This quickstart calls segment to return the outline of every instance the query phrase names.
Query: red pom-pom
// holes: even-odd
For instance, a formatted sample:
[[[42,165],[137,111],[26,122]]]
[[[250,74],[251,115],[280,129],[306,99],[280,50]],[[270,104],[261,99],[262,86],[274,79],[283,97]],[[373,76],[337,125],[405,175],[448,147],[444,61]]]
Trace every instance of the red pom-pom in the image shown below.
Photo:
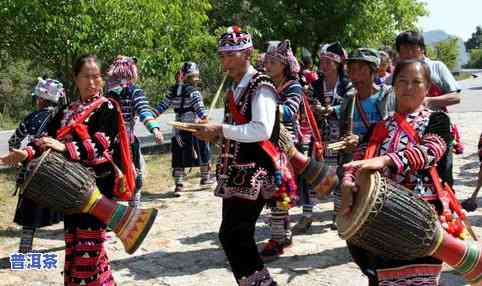
[[[240,27],[236,26],[232,26],[232,29],[234,33],[240,33],[241,31]]]

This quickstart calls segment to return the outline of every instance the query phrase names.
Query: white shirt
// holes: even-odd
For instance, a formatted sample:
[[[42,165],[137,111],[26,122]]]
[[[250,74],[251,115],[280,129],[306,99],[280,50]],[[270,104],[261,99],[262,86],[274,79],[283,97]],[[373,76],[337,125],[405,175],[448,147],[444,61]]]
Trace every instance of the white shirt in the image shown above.
[[[277,101],[275,91],[267,87],[262,87],[257,90],[255,95],[251,99],[251,111],[252,117],[250,122],[240,125],[235,125],[223,124],[222,128],[224,137],[233,140],[244,143],[250,143],[268,140],[271,136],[275,122]],[[234,99],[237,104],[243,91],[247,86],[251,79],[257,71],[251,65],[248,70],[234,90]]]

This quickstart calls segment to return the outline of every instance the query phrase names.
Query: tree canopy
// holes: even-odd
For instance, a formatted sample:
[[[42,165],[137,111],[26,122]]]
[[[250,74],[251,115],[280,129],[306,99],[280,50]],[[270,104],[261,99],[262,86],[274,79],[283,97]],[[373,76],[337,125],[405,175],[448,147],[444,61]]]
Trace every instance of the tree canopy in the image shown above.
[[[427,52],[429,57],[433,59],[439,60],[445,63],[449,69],[453,71],[457,67],[459,55],[459,51],[458,40],[456,37],[450,37],[447,39],[436,43],[432,46],[427,46]]]
[[[323,42],[341,41],[344,46],[351,47],[376,47],[393,42],[397,32],[409,29],[415,29],[418,18],[427,14],[424,4],[416,0],[368,0],[364,1],[352,0],[307,0],[303,1],[281,0],[250,1],[245,0],[221,0],[212,2],[213,8],[210,14],[214,24],[228,26],[234,23],[247,27],[253,32],[255,39],[262,43],[271,40],[290,39],[295,46],[303,46],[313,50],[317,49],[318,45]]]
[[[477,25],[476,30],[469,39],[465,42],[465,46],[468,52],[469,51],[470,53],[470,50],[475,49],[479,49],[481,48],[482,38],[482,27]]]
[[[66,79],[75,56],[85,53],[96,53],[102,60],[109,61],[119,54],[135,56],[139,59],[141,75],[147,77],[155,77],[162,83],[167,83],[166,78],[172,79],[175,72],[183,61],[190,59],[198,60],[204,58],[208,53],[215,54],[212,50],[216,38],[210,35],[205,28],[208,20],[207,13],[211,6],[208,0],[127,0],[82,0],[78,1],[66,0],[3,0],[0,9],[0,18],[5,19],[3,36],[0,40],[0,47],[14,57],[27,58],[37,64],[43,65],[55,71],[56,77]]]
[[[263,43],[268,40],[290,39],[295,47],[306,47],[314,53],[321,42],[341,41],[344,46],[352,48],[363,46],[377,47],[391,45],[398,31],[415,28],[419,17],[427,14],[424,4],[417,0],[289,0],[268,0],[262,1],[244,0],[47,0],[0,0],[0,17],[2,21],[0,43],[0,71],[0,86],[10,88],[0,88],[0,107],[9,110],[18,104],[5,99],[9,94],[4,90],[15,90],[16,95],[23,95],[24,110],[30,109],[29,96],[32,85],[45,69],[50,77],[60,78],[71,92],[70,71],[74,58],[83,53],[95,53],[106,65],[119,53],[138,58],[142,86],[151,102],[158,102],[174,79],[174,75],[184,61],[192,60],[199,63],[205,94],[208,103],[222,76],[216,54],[216,43],[218,35],[228,26],[236,24],[253,33],[257,49],[263,49]],[[20,116],[26,112],[10,112],[11,116]]]

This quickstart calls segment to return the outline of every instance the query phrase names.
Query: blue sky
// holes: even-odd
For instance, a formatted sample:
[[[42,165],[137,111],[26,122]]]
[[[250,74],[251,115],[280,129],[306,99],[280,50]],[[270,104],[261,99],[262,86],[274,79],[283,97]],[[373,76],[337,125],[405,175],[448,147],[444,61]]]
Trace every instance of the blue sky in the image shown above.
[[[428,17],[421,18],[418,25],[425,31],[435,30],[439,29],[445,31],[449,34],[460,37],[465,40],[467,40],[475,30],[477,25],[482,25],[482,0],[421,0],[421,2],[425,2],[430,13]]]

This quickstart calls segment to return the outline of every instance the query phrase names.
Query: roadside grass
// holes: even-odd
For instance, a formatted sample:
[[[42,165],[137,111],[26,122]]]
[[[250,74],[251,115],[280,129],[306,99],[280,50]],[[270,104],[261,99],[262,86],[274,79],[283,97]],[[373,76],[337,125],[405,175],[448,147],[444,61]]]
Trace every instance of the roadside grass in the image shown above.
[[[18,196],[11,196],[15,189],[15,177],[17,170],[15,169],[0,169],[0,209],[2,210],[0,213],[0,231],[3,235],[0,235],[0,245],[4,245],[5,240],[15,235],[18,231],[16,226],[13,222],[13,219],[16,207]]]
[[[461,73],[457,75],[456,74],[455,79],[458,81],[464,80],[468,79],[472,77],[470,73]]]
[[[19,227],[13,222],[18,196],[11,196],[15,188],[15,183],[16,169],[0,169],[0,188],[1,192],[0,199],[0,207],[2,211],[0,213],[0,245],[6,245],[7,239],[12,243],[12,239],[16,241],[19,234]],[[145,177],[142,190],[143,194],[151,195],[153,198],[160,194],[172,192],[174,188],[174,181],[171,175],[171,153],[166,154],[144,155],[145,159],[147,172],[147,176]],[[200,175],[199,168],[193,168],[186,177],[187,185],[197,185]]]

